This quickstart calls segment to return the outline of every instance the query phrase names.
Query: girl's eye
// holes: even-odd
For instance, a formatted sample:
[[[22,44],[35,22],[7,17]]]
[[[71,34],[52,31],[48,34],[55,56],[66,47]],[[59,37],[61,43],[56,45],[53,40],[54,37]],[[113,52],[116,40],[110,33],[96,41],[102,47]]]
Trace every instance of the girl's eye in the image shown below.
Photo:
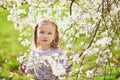
[[[42,31],[40,31],[40,33],[45,33]]]
[[[48,34],[52,34],[50,31]]]

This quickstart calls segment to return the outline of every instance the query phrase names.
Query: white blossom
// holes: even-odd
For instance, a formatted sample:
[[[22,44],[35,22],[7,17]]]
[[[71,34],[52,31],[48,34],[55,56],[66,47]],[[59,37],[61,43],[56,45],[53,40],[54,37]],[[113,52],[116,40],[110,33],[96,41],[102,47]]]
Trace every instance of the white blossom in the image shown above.
[[[72,46],[72,44],[68,44],[67,43],[66,48],[71,48]]]
[[[21,45],[26,46],[30,45],[31,43],[31,42],[27,40],[29,39],[23,39],[25,40],[21,41]]]
[[[100,34],[104,37],[104,36],[108,36],[108,30],[105,31]]]
[[[99,40],[98,39],[96,43],[99,47],[100,44],[103,48],[104,47],[107,45],[110,45],[112,40],[112,39],[108,37],[105,37]]]
[[[79,63],[80,61],[79,54],[75,54],[74,56],[73,54],[73,60],[72,58],[73,63]]]
[[[81,42],[81,45],[84,45],[85,43],[86,42]]]
[[[89,49],[91,48],[87,49],[82,53],[85,55],[89,55],[90,56],[94,54],[99,52],[99,48],[97,48]]]
[[[86,77],[89,78],[95,77],[94,76],[94,70],[88,70],[86,73]]]

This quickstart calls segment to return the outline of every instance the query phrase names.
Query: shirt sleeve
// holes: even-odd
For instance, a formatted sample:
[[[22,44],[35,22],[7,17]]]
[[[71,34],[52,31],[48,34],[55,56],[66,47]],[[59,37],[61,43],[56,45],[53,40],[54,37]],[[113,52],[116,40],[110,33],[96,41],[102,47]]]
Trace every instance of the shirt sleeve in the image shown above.
[[[61,63],[62,64],[65,69],[66,67],[66,73],[69,73],[71,70],[70,64],[66,55],[62,50],[58,50],[59,54],[59,63]]]
[[[28,59],[26,63],[26,68],[25,73],[30,74],[34,74],[34,64],[33,66],[34,62],[34,58],[35,59],[37,54],[35,53],[38,53],[34,50],[30,51],[30,54],[28,55]]]
[[[30,51],[30,52],[27,59],[28,59],[26,63],[26,68],[25,73],[29,74],[33,74],[34,72],[34,68],[33,70],[32,65],[31,58],[35,58],[34,54],[35,56],[35,51],[33,50],[34,51]]]

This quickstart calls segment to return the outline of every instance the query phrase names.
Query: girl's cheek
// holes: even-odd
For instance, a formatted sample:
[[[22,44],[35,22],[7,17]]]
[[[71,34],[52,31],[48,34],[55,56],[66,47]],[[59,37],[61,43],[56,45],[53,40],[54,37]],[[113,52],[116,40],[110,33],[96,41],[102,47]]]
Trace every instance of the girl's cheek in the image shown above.
[[[43,34],[39,34],[39,37],[43,37]]]

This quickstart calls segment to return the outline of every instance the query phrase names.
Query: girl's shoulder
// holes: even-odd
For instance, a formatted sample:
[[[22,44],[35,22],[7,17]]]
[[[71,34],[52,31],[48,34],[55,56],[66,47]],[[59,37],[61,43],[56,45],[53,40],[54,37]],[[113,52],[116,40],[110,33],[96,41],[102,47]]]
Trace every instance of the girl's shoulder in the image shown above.
[[[30,56],[34,56],[38,54],[39,51],[36,47],[34,50],[33,48],[30,52]]]
[[[31,50],[30,53],[31,56],[36,56],[40,55],[53,54],[54,53],[60,55],[65,55],[65,53],[62,49],[58,48],[53,48],[55,49],[51,48],[45,51],[42,51],[36,48],[36,49]]]
[[[54,52],[59,54],[60,55],[65,55],[65,53],[62,49],[58,48],[52,50],[54,51]]]

